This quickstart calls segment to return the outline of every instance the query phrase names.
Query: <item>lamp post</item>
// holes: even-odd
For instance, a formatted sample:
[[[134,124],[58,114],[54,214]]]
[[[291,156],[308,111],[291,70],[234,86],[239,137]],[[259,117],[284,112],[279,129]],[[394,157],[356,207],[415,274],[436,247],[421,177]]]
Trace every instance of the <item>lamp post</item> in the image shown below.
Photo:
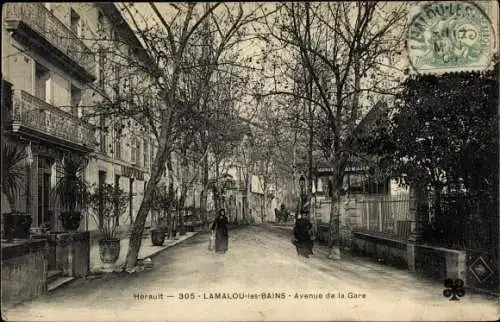
[[[299,207],[298,212],[296,215],[296,219],[298,215],[299,214],[303,215],[307,213],[306,206],[305,208],[307,196],[305,192],[305,189],[306,181],[305,177],[302,173],[299,178]]]

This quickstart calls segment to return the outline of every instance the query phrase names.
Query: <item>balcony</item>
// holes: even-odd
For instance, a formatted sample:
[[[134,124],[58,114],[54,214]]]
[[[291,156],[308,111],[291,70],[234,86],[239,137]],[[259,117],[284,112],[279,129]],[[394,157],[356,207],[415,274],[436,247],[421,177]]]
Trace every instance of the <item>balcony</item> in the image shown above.
[[[97,141],[95,135],[96,131],[92,125],[71,114],[61,110],[42,100],[24,91],[15,90],[13,97],[13,106],[11,118],[12,124],[12,131],[70,149],[87,153],[91,152],[95,149]]]
[[[94,55],[91,51],[78,37],[75,33],[55,16],[42,3],[9,3],[4,6],[4,25],[6,29],[12,33],[12,37],[43,56],[66,71],[74,77],[83,82],[91,82],[96,79],[95,72],[95,59]]]

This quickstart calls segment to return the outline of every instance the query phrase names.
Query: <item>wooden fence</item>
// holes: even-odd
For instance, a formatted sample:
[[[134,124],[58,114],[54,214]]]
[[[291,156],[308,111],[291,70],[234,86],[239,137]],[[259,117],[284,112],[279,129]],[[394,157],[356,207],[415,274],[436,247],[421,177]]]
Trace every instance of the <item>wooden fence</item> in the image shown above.
[[[413,200],[407,195],[402,195],[390,196],[384,195],[370,197],[369,199],[359,200],[359,204],[361,216],[361,223],[360,230],[377,234],[400,240],[406,240],[409,236],[411,232],[411,226],[415,219],[414,214],[410,212],[410,204]]]

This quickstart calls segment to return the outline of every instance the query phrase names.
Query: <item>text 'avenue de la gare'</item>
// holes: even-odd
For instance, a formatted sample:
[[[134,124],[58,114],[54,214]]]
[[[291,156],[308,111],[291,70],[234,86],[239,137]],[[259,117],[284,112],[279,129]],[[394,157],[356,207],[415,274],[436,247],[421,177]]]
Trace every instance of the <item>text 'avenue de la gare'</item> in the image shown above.
[[[166,300],[170,299],[185,300],[255,300],[283,300],[287,299],[306,300],[339,299],[366,299],[367,297],[366,293],[352,292],[335,292],[313,293],[298,293],[276,292],[262,292],[258,293],[238,292],[204,292],[200,293],[192,292],[183,292],[176,295],[159,293],[152,294],[136,293],[132,296],[137,300]]]

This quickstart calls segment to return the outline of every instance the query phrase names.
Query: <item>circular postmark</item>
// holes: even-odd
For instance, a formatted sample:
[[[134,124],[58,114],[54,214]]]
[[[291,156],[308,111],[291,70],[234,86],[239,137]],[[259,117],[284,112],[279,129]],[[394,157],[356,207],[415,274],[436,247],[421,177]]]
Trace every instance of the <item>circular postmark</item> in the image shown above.
[[[476,70],[486,70],[491,64],[496,37],[488,15],[477,3],[457,1],[458,2],[438,2],[426,4],[410,19],[407,34],[407,50],[410,64],[416,72],[446,72]]]

